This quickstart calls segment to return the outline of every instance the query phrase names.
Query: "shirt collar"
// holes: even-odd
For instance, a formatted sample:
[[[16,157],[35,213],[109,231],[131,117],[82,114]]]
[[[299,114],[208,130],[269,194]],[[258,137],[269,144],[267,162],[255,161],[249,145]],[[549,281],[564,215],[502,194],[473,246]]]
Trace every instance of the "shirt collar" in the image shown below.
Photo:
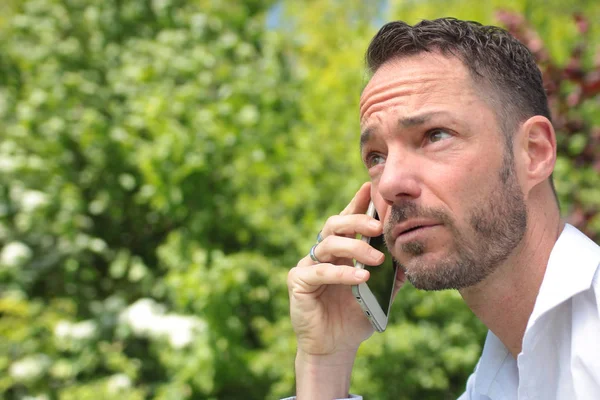
[[[600,262],[600,247],[573,226],[566,224],[551,252],[545,275],[526,329],[526,333],[542,315],[579,293],[591,287],[593,279]],[[496,377],[505,363],[516,365],[508,350],[503,343],[489,330],[482,354],[478,364],[475,380],[475,389],[478,393],[485,394],[489,393]]]
[[[485,395],[489,395],[492,390],[492,386],[503,365],[512,361],[512,356],[500,340],[495,336],[493,332],[488,330],[482,354],[477,365],[474,384],[476,392]]]
[[[544,278],[537,297],[533,311],[529,319],[526,330],[530,329],[543,314],[579,293],[590,288],[600,261],[600,247],[572,225],[566,224],[563,230],[551,252]]]

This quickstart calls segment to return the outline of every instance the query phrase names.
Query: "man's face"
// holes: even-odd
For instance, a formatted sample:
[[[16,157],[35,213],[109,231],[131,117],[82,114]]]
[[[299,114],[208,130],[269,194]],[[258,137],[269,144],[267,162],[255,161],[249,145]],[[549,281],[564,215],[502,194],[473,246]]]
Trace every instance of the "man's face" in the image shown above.
[[[408,279],[418,288],[432,290],[468,287],[480,282],[488,276],[511,255],[523,237],[527,221],[526,205],[514,168],[511,151],[507,149],[493,110],[478,92],[465,66],[457,58],[449,58],[436,53],[425,53],[385,63],[373,77],[361,96],[361,155],[372,179],[372,198],[384,223],[385,238],[390,251],[403,268]]]

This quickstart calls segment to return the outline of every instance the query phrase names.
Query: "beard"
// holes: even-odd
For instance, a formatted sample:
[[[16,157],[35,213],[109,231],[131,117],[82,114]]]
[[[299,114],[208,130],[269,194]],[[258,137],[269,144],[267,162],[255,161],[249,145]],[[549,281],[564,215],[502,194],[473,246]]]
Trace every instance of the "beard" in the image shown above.
[[[446,256],[434,262],[424,262],[423,257],[428,251],[427,242],[416,240],[402,244],[400,250],[410,257],[404,265],[394,257],[405,273],[407,279],[418,289],[429,290],[460,289],[475,285],[489,276],[506,260],[521,241],[525,233],[527,225],[527,210],[523,194],[518,184],[515,172],[512,156],[504,159],[497,183],[470,211],[467,218],[467,229],[459,229],[453,218],[442,209],[430,208],[422,208],[410,201],[393,205],[390,210],[390,214],[384,230],[384,236],[388,249],[393,249],[392,232],[394,226],[410,218],[422,217],[434,219],[450,230],[452,241]]]

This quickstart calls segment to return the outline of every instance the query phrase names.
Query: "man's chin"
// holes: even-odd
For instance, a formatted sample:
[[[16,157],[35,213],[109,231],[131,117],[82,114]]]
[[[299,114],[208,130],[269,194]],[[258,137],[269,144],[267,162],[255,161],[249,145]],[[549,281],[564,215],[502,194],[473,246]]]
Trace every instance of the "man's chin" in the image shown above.
[[[397,260],[405,273],[407,280],[417,289],[432,291],[450,289],[457,289],[459,285],[456,278],[461,274],[461,269],[456,261],[453,262],[447,254],[442,254],[431,252],[424,252],[419,255],[410,255],[404,254]],[[458,281],[463,281],[459,278]]]
[[[422,242],[411,242],[403,244],[399,249],[394,249],[396,254],[393,254],[394,258],[402,265],[410,269],[413,266],[418,267],[424,264],[434,264],[449,258],[449,254],[447,252],[439,251],[435,251]]]

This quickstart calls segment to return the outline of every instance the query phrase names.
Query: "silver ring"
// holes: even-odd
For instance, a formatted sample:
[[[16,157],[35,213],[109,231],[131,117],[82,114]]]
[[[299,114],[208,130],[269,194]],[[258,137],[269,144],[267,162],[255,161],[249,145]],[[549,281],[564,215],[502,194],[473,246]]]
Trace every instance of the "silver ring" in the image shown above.
[[[315,262],[320,264],[322,262],[316,257],[315,253],[315,249],[318,245],[320,243],[315,243],[311,248],[309,254],[310,258]]]
[[[317,244],[323,241],[324,238],[323,238],[321,234],[322,232],[323,231],[319,231],[319,233],[317,235],[316,242]]]

